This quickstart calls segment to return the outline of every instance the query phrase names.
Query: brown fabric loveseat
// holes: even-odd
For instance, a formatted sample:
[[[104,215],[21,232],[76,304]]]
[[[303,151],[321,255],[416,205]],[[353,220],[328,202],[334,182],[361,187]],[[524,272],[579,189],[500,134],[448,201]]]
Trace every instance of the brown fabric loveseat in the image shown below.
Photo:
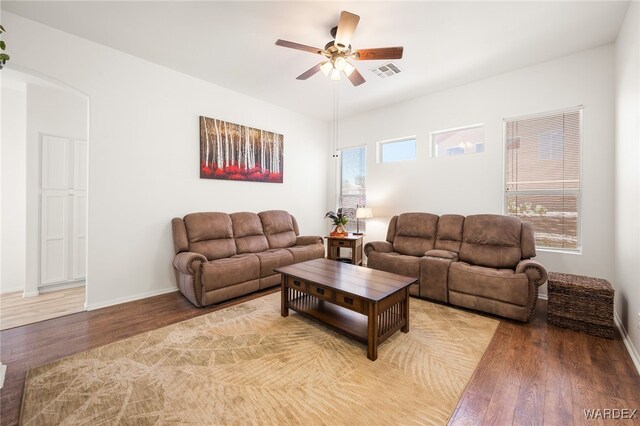
[[[229,214],[216,212],[196,213],[189,214],[183,218],[173,218],[172,224],[175,254],[173,264],[179,289],[194,305],[199,307],[217,303],[262,289],[280,284],[280,274],[274,272],[274,268],[323,257],[325,253],[322,237],[316,236],[299,236],[299,229],[296,219],[286,211],[273,210],[259,213],[242,212]]]
[[[526,322],[530,318],[536,303],[539,288],[547,279],[547,272],[541,264],[530,259],[536,255],[532,225],[515,217],[489,214],[468,216],[452,215],[439,216],[427,213],[404,213],[392,218],[389,225],[386,240],[366,243],[364,249],[368,259],[367,267],[419,278],[419,284],[410,289],[412,295],[460,306]]]

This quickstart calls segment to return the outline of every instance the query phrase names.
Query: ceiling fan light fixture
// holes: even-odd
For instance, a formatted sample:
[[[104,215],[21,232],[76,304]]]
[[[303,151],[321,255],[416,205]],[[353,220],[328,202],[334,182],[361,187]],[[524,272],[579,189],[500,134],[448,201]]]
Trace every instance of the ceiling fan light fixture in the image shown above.
[[[329,76],[331,80],[337,81],[341,79],[341,72],[338,70],[334,68],[333,68],[330,73]]]
[[[320,69],[324,75],[329,76],[330,73],[333,68],[333,64],[329,61],[325,62],[320,66]]]
[[[355,69],[355,67],[351,64],[349,62],[345,61],[346,62],[344,66],[343,71],[348,78],[351,74],[352,74]]]
[[[343,71],[347,62],[344,56],[337,56],[333,61],[333,65],[335,69],[337,69],[339,71]]]

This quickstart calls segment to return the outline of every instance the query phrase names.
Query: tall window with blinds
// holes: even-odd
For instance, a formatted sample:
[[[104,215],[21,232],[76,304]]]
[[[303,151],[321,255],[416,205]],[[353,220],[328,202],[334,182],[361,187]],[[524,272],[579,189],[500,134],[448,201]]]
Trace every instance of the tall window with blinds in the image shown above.
[[[339,204],[350,218],[347,228],[348,232],[356,232],[356,210],[358,205],[363,206],[366,204],[365,167],[365,146],[341,150],[341,179]],[[361,221],[360,231],[363,232],[363,221]]]
[[[533,224],[537,248],[543,248],[572,251],[580,251],[580,155],[582,132],[582,107],[569,110],[537,116],[505,120],[505,209],[507,214],[518,217]]]

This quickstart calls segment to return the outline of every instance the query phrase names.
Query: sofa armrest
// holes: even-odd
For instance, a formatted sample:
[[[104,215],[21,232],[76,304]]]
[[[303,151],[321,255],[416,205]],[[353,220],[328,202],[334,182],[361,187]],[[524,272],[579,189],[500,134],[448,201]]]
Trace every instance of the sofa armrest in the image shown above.
[[[207,262],[207,258],[200,254],[192,252],[182,252],[177,254],[174,258],[173,265],[179,272],[190,275],[194,275],[199,268],[200,264]]]
[[[319,244],[323,244],[323,240],[322,237],[318,236],[297,236],[296,241],[296,245],[306,245]]]
[[[368,242],[364,247],[364,253],[368,256],[371,251],[381,252],[384,253],[388,253],[393,251],[393,247],[391,243],[386,241],[374,241],[372,242]]]
[[[435,250],[430,250],[426,252],[425,251],[425,256],[432,257],[447,259],[451,259],[453,261],[457,261],[458,259],[458,254],[454,252],[446,250],[437,250],[433,249]]]
[[[547,281],[547,272],[543,265],[536,261],[531,259],[527,259],[519,262],[515,269],[515,273],[523,273],[527,275],[529,282],[533,283],[537,288]]]

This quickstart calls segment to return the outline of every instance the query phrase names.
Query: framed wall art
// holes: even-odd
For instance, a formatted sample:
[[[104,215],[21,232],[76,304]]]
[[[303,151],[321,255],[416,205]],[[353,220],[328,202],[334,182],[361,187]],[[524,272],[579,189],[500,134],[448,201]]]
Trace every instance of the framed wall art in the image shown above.
[[[241,125],[207,117],[200,116],[200,178],[213,179],[283,183],[283,135],[277,133]]]

